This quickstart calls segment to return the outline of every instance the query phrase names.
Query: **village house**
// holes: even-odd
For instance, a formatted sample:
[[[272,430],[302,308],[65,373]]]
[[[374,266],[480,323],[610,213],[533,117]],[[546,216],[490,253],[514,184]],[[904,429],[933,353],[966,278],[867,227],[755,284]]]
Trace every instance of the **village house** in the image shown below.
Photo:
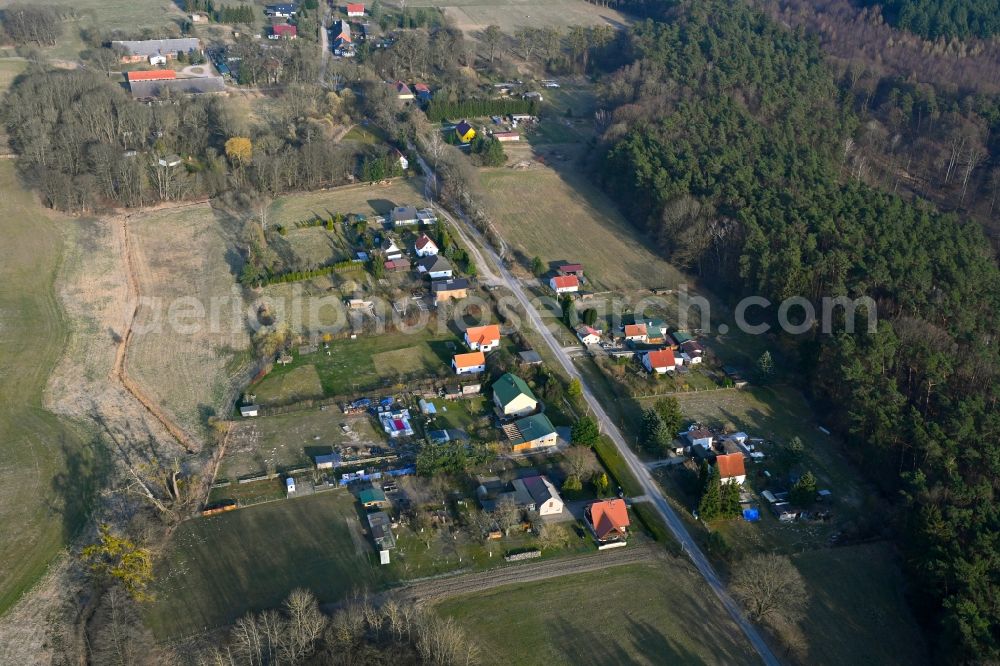
[[[390,438],[395,438],[414,435],[414,431],[410,422],[410,418],[409,409],[403,409],[380,411],[378,414],[379,421]]]
[[[424,83],[415,83],[413,87],[415,93],[417,97],[420,101],[427,102],[431,101],[431,91],[428,85]]]
[[[555,276],[550,279],[549,284],[550,288],[557,294],[574,293],[579,290],[579,279],[575,276]]]
[[[501,335],[499,325],[494,324],[468,328],[465,332],[464,336],[466,344],[471,350],[477,350],[485,352],[489,352],[499,346]]]
[[[249,404],[240,406],[240,412],[242,417],[254,417],[258,416],[259,412],[259,405],[255,404]]]
[[[361,490],[358,494],[358,502],[366,509],[381,509],[388,508],[390,505],[382,488],[370,486]]]
[[[538,410],[538,400],[523,379],[511,373],[506,373],[496,380],[492,386],[494,403],[499,414],[505,417],[524,417]]]
[[[375,544],[376,548],[380,551],[382,564],[387,564],[389,560],[388,555],[388,551],[394,548],[396,544],[394,536],[391,530],[391,518],[384,512],[378,511],[367,514],[367,521],[369,525],[369,531]]]
[[[598,344],[601,340],[601,332],[587,325],[580,325],[576,327],[576,334],[578,338],[584,345],[591,345]]]
[[[414,94],[407,84],[402,81],[396,81],[393,85],[397,99],[404,101],[409,101],[415,98]]]
[[[703,363],[704,353],[704,349],[696,340],[689,340],[679,345],[679,350],[684,362],[691,364]]]
[[[268,38],[273,40],[282,39],[286,39],[293,40],[297,38],[297,26],[283,23],[281,24],[276,24],[271,26]]]
[[[667,372],[672,372],[676,369],[677,365],[674,355],[673,350],[669,349],[649,351],[643,355],[642,360],[643,366],[651,373],[663,374]]]
[[[720,477],[721,483],[735,483],[739,485],[743,484],[746,477],[744,456],[740,453],[730,453],[732,454],[718,455],[716,458],[716,464]]]
[[[441,303],[452,300],[460,300],[466,298],[469,284],[467,280],[459,278],[457,279],[436,281],[431,284],[431,290],[433,297],[435,306],[439,306]]]
[[[456,374],[464,374],[479,373],[485,371],[486,365],[485,354],[480,350],[475,352],[458,354],[453,357],[452,366]]]
[[[510,427],[504,428],[511,440],[513,451],[518,454],[555,446],[558,440],[557,431],[546,415],[540,413],[520,419],[514,422],[512,430]]]
[[[627,342],[636,342],[645,343],[648,339],[646,328],[645,324],[629,324],[624,326],[624,337]]]
[[[453,269],[450,263],[443,257],[439,255],[432,255],[421,259],[416,263],[418,272],[427,276],[434,280],[449,278],[453,277]]]
[[[700,447],[707,450],[711,448],[714,440],[712,433],[708,430],[703,428],[691,427],[684,435],[692,447]]]
[[[363,17],[365,14],[365,8],[364,4],[360,3],[350,3],[346,5],[346,12],[348,17]]]
[[[382,249],[387,259],[397,259],[402,257],[403,255],[402,249],[399,247],[394,239],[390,237],[386,237],[386,244]]]
[[[387,260],[384,262],[384,266],[387,271],[396,272],[408,271],[411,267],[410,261],[404,257],[397,257],[399,258]]]
[[[439,249],[435,242],[426,234],[421,234],[414,244],[415,252],[418,257],[426,257],[438,255]]]
[[[111,41],[112,48],[122,53],[121,63],[131,63],[147,61],[153,64],[164,64],[168,60],[176,59],[179,53],[201,53],[201,47],[200,40],[196,38],[182,38],[178,39],[165,39],[122,41]]]
[[[265,15],[269,17],[285,18],[289,18],[295,15],[298,7],[293,3],[284,3],[282,4],[273,4],[265,6]]]
[[[408,226],[417,224],[419,221],[417,209],[413,206],[398,206],[393,208],[390,214],[390,221],[394,227]]]
[[[519,358],[519,362],[523,365],[533,366],[542,364],[543,360],[536,350],[528,350],[520,351],[518,354]]]
[[[352,38],[350,24],[345,20],[339,20],[334,23],[331,29],[330,34],[333,52],[338,56],[343,57],[351,57],[355,55],[355,49]]]
[[[456,136],[461,143],[470,143],[476,136],[476,131],[467,121],[463,120],[455,126],[455,132]]]
[[[564,507],[564,503],[556,488],[546,476],[531,476],[512,482],[524,487],[532,499],[534,510],[541,516],[550,516],[562,514]]]
[[[584,511],[586,523],[592,532],[599,546],[625,545],[630,523],[626,505],[623,499],[615,498],[594,502],[587,506]]]

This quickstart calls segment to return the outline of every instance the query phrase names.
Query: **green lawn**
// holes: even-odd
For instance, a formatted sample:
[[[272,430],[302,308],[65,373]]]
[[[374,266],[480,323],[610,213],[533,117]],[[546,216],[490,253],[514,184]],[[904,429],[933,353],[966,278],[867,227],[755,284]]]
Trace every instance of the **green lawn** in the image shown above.
[[[268,399],[279,401],[283,393],[274,385],[285,382],[284,377],[305,365],[315,365],[325,396],[348,396],[375,388],[392,386],[397,380],[421,376],[448,375],[451,371],[449,366],[454,351],[448,349],[446,342],[460,343],[458,338],[450,332],[439,333],[427,327],[408,334],[363,335],[354,340],[340,339],[330,342],[328,351],[323,349],[301,357],[295,349],[293,353],[294,361],[286,367],[279,366],[253,388],[261,402],[267,405]]]
[[[99,483],[102,468],[97,446],[84,447],[77,431],[43,407],[43,395],[49,375],[67,344],[67,326],[53,287],[63,252],[63,239],[56,223],[38,204],[33,194],[23,189],[16,176],[11,160],[0,163],[0,266],[0,376],[7,380],[0,383],[0,440],[4,452],[0,470],[0,523],[4,528],[0,543],[0,614],[7,609],[42,575],[49,562],[82,523],[93,487]]]
[[[555,665],[560,664],[759,664],[749,652],[739,632],[690,566],[678,560],[662,563],[625,566],[527,584],[509,586],[442,602],[437,611],[455,619],[481,644],[484,664]]]
[[[179,527],[163,560],[156,568],[156,600],[148,609],[147,618],[152,629],[161,638],[182,636],[232,622],[247,611],[276,607],[294,586],[307,586],[323,601],[336,600],[354,590],[378,585],[383,579],[374,551],[364,537],[353,539],[346,519],[357,520],[352,496],[345,492],[332,491],[304,498],[279,501],[216,516],[189,520]]]
[[[279,404],[299,400],[322,397],[323,389],[315,365],[302,365],[287,372],[283,372],[255,386],[253,390],[255,392],[257,401],[262,404]]]

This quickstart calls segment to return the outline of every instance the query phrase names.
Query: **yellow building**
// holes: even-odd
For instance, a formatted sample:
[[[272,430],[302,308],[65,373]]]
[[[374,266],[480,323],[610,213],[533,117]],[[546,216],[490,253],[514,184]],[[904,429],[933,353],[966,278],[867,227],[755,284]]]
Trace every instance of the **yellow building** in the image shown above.
[[[456,126],[455,131],[457,138],[463,143],[469,143],[475,138],[476,132],[472,126],[464,120]]]

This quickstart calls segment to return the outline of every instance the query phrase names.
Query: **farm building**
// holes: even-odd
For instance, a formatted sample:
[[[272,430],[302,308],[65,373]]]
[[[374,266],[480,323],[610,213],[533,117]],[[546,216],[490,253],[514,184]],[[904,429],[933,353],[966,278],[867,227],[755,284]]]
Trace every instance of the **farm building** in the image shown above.
[[[491,351],[499,345],[501,335],[499,325],[494,324],[469,328],[465,331],[464,338],[467,346],[472,350],[479,350],[485,352]]]
[[[624,545],[630,523],[626,505],[623,499],[615,498],[595,502],[587,506],[584,511],[586,523],[591,530],[599,545]]]
[[[317,469],[333,469],[340,465],[342,459],[340,455],[333,453],[328,454],[318,455],[314,457],[314,462]]]
[[[346,12],[348,17],[363,17],[365,14],[365,7],[363,3],[350,3],[346,5]]]
[[[424,257],[435,256],[439,253],[439,249],[435,242],[426,234],[422,234],[415,243],[415,251],[418,257]]]
[[[167,69],[158,69],[156,70],[148,70],[132,71],[126,72],[126,77],[129,83],[136,81],[159,81],[176,79],[176,71]]]
[[[444,257],[437,255],[432,255],[421,259],[417,263],[417,269],[419,273],[426,275],[433,280],[448,278],[453,277],[453,269],[450,263]]]
[[[494,132],[493,135],[494,138],[501,142],[518,142],[520,139],[520,135],[518,132],[508,131],[503,131],[499,132]]]
[[[716,462],[722,484],[733,482],[737,484],[742,484],[746,477],[744,456],[740,453],[731,453],[733,454],[717,455]]]
[[[391,530],[391,521],[389,517],[385,512],[379,511],[367,514],[367,521],[369,525],[369,530],[376,547],[380,551],[386,552],[394,548],[396,544],[394,536]],[[387,563],[387,557],[383,557],[383,563]]]
[[[273,40],[282,39],[297,39],[297,28],[295,25],[285,24],[276,24],[271,26],[268,38]]]
[[[531,390],[523,379],[511,373],[506,373],[496,380],[492,386],[494,403],[499,413],[505,417],[525,416],[537,410],[538,406],[538,401]]]
[[[567,276],[572,275],[582,279],[583,277],[583,268],[582,264],[576,263],[569,263],[558,266],[556,270],[559,275]]]
[[[466,121],[464,120],[456,125],[455,130],[456,137],[463,143],[469,143],[476,137],[476,130]]]
[[[550,279],[549,286],[556,294],[573,293],[579,291],[579,279],[575,276],[555,276]]]
[[[556,429],[545,414],[537,414],[514,421],[513,428],[509,426],[504,430],[511,439],[514,452],[528,452],[549,447],[556,446],[558,439]]]
[[[672,372],[676,369],[677,365],[674,355],[673,350],[669,349],[649,351],[643,355],[642,360],[643,366],[651,373],[662,374],[668,372]]]
[[[451,300],[460,300],[466,298],[468,290],[469,284],[468,280],[459,277],[459,279],[435,281],[431,285],[431,290],[434,300],[434,305],[438,306],[442,303]]]
[[[259,412],[259,406],[256,404],[251,404],[247,405],[241,405],[240,410],[241,416],[246,417],[254,417],[258,416]]]
[[[419,223],[418,212],[414,206],[397,206],[390,212],[390,221],[394,227],[407,226],[413,225]]]
[[[479,351],[468,353],[458,354],[453,357],[452,366],[456,374],[466,374],[483,372],[486,367],[485,354]]]
[[[200,40],[196,38],[183,38],[179,39],[167,39],[124,41],[111,41],[112,48],[122,52],[121,63],[132,63],[146,61],[153,62],[154,60],[161,63],[176,58],[179,53],[201,52]]]
[[[174,95],[181,94],[206,94],[221,93],[225,91],[225,83],[223,78],[219,76],[210,76],[184,79],[146,80],[139,80],[130,82],[129,86],[133,98],[142,100],[158,98],[166,94]]]

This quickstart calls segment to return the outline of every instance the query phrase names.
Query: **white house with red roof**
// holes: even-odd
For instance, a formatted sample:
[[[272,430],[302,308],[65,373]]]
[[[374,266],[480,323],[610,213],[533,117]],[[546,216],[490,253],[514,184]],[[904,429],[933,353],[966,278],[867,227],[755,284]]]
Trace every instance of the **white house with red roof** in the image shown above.
[[[501,334],[499,325],[494,324],[482,326],[471,327],[466,330],[464,335],[466,344],[471,350],[487,352],[492,350],[499,346]]]
[[[418,257],[426,257],[438,255],[439,249],[435,242],[426,234],[421,234],[415,243],[415,251]]]
[[[579,291],[580,281],[575,275],[565,276],[557,276],[551,277],[549,284],[551,289],[557,294],[574,293]]]
[[[615,498],[595,502],[585,507],[584,512],[586,523],[594,535],[600,547],[624,546],[630,523],[626,505],[623,499]]]
[[[453,357],[452,366],[456,374],[462,374],[477,373],[485,371],[486,365],[485,354],[481,351],[476,351],[470,353],[458,354]]]
[[[716,465],[719,472],[721,483],[731,483],[742,484],[745,480],[746,476],[744,456],[740,453],[731,453],[733,454],[718,455],[716,458]]]
[[[669,349],[649,351],[643,355],[642,362],[647,371],[652,373],[663,374],[667,372],[673,372],[677,366],[673,350]]]
[[[624,336],[626,341],[637,342],[646,342],[648,339],[647,329],[645,324],[629,324],[624,327]]]
[[[297,38],[297,26],[283,23],[272,25],[270,34],[268,34],[268,38],[273,40],[282,39],[288,39],[292,40]]]
[[[579,340],[586,345],[591,345],[598,344],[601,340],[601,331],[598,330],[586,325],[581,325],[576,328],[576,333]]]
[[[365,7],[363,3],[348,3],[346,6],[346,12],[348,17],[363,17],[365,14]]]

